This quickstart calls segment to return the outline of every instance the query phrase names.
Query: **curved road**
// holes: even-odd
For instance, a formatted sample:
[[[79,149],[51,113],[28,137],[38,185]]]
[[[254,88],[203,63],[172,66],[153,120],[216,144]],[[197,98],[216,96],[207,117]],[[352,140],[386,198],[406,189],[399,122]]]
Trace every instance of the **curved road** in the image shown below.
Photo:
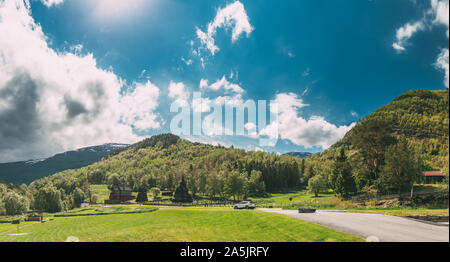
[[[449,242],[449,227],[435,225],[406,218],[379,214],[357,213],[335,212],[318,211],[311,214],[301,214],[296,210],[266,209],[257,209],[261,211],[276,213],[287,215],[299,219],[328,227],[332,229],[361,237],[365,239],[369,237],[375,237],[382,242]]]

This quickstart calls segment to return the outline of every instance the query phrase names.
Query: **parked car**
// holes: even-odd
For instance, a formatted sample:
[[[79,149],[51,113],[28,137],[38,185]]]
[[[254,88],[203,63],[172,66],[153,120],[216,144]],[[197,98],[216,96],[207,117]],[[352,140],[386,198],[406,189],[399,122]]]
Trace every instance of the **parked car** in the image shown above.
[[[240,202],[234,205],[234,209],[253,209],[255,208],[255,204],[250,201],[244,201]]]

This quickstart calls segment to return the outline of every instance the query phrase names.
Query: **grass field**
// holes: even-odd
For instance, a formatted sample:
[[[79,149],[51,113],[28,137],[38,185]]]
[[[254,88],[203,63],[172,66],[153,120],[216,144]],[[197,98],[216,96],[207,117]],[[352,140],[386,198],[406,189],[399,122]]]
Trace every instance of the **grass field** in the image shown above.
[[[109,199],[110,190],[107,187],[107,185],[90,185],[90,186],[94,192],[94,193],[98,195],[98,203],[104,203],[105,200]]]
[[[317,225],[291,218],[283,215],[266,213],[258,211],[238,211],[218,209],[214,210],[197,210],[173,209],[164,209],[148,213],[103,215],[101,216],[59,217],[45,223],[27,222],[20,225],[20,233],[27,233],[27,235],[17,236],[9,236],[17,232],[17,225],[7,224],[0,224],[0,242],[14,241],[27,242],[55,242],[64,241],[70,236],[78,237],[80,241],[93,242],[99,241],[106,242],[198,242],[206,241],[211,242],[323,242],[346,242],[363,241],[362,239]]]
[[[274,203],[276,207],[286,207],[301,202],[319,199],[325,200],[329,200],[335,198],[333,193],[329,192],[330,193],[321,193],[318,198],[315,198],[313,194],[309,193],[305,190],[293,190],[288,192],[278,193],[274,193],[269,196],[271,197],[259,198],[248,198],[251,200],[263,207],[273,206]],[[292,201],[289,199],[292,198]]]

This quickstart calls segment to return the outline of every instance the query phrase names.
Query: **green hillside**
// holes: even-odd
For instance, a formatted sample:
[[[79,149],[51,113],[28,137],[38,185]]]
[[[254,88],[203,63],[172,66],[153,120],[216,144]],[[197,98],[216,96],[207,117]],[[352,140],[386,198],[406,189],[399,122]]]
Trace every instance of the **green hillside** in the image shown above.
[[[396,98],[389,104],[381,107],[361,120],[357,126],[364,127],[370,120],[379,120],[384,121],[392,128],[391,133],[396,137],[404,136],[410,141],[421,144],[423,148],[423,155],[427,169],[439,170],[443,167],[446,157],[448,160],[449,130],[449,95],[448,90],[443,91],[414,90],[405,93]],[[355,128],[348,132],[344,138],[336,143],[328,150],[314,157],[334,155],[337,148],[344,146],[349,149],[353,149],[352,140],[355,132]]]
[[[58,176],[69,174],[85,179],[92,184],[106,184],[111,176],[116,175],[119,180],[129,184],[136,189],[144,185],[148,188],[157,187],[163,190],[173,191],[179,183],[183,175],[186,179],[190,190],[196,193],[218,197],[226,194],[225,186],[228,175],[235,175],[237,180],[242,178],[244,182],[250,182],[248,192],[242,192],[241,197],[248,193],[255,194],[280,190],[297,186],[300,180],[299,166],[302,160],[289,156],[281,156],[260,152],[250,152],[240,149],[194,143],[181,139],[177,136],[169,134],[164,134],[152,137],[122,150],[116,151],[107,156],[103,160],[84,168],[62,172]]]
[[[405,93],[396,98],[389,104],[381,107],[361,120],[339,141],[324,152],[315,154],[307,159],[304,176],[305,180],[318,175],[327,182],[326,186],[334,190],[347,191],[346,197],[357,193],[370,192],[374,189],[383,194],[411,190],[412,184],[424,182],[422,171],[433,170],[442,170],[448,173],[449,153],[449,97],[448,90],[441,91],[414,90]],[[337,178],[341,181],[337,184],[335,183]]]
[[[364,124],[365,121],[372,119],[382,119],[388,122],[392,126],[394,134],[407,136],[410,139],[417,139],[427,141],[440,142],[441,145],[448,139],[449,131],[449,96],[448,91],[413,90],[401,95],[395,99],[389,104],[381,107],[364,118],[360,124]],[[352,134],[351,130],[343,139],[333,146],[337,147],[343,144],[349,144]]]

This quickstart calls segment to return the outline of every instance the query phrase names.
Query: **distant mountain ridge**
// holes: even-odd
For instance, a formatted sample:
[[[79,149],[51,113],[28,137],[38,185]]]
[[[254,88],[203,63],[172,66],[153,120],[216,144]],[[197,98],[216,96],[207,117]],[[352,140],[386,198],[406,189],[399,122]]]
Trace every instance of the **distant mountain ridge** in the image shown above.
[[[288,155],[293,157],[302,158],[306,158],[312,155],[312,153],[306,152],[287,152],[289,153],[285,153],[284,155]]]
[[[110,143],[102,145],[87,147],[61,153],[60,153],[48,158],[23,161],[8,163],[0,163],[0,181],[16,184],[28,184],[35,180],[44,177],[70,169],[75,169],[83,167],[99,161],[105,156],[118,149],[127,147],[130,145],[115,143]]]

